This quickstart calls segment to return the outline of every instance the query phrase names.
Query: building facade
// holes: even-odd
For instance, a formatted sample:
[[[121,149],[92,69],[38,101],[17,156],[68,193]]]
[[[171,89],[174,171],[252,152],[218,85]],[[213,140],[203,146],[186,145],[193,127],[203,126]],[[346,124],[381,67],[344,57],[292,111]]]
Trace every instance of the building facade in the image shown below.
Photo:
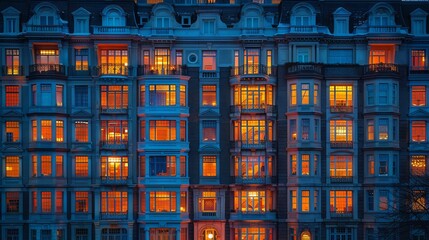
[[[429,5],[427,1],[351,1],[205,0],[93,0],[47,1],[17,0],[0,2],[0,134],[1,138],[0,153],[0,239],[15,240],[83,240],[87,239],[156,240],[226,240],[429,239],[429,168],[429,106],[428,102],[429,76]]]

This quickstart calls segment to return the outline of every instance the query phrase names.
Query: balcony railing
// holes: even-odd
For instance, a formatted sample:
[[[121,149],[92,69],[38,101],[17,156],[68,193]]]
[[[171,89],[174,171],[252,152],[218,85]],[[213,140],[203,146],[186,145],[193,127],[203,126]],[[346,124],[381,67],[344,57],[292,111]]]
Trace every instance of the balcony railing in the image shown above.
[[[395,33],[399,31],[400,29],[399,27],[395,26],[370,26],[369,28],[369,32],[372,33]]]
[[[94,34],[130,34],[131,32],[131,30],[129,26],[94,26],[93,28],[94,30]]]
[[[252,149],[259,149],[272,148],[276,148],[276,141],[269,141],[262,140],[258,141],[231,141],[231,147],[233,148]]]
[[[330,143],[330,147],[333,148],[352,148],[353,146],[353,141],[331,141]]]
[[[331,113],[348,113],[353,112],[353,106],[348,106],[340,104],[337,105],[331,106],[330,105],[330,109]]]
[[[247,35],[256,35],[261,34],[263,33],[263,29],[261,28],[242,28],[242,34]]]
[[[276,67],[274,66],[268,66],[260,64],[246,64],[248,65],[243,65],[236,67],[232,67],[231,70],[231,76],[244,75],[275,75],[276,73]]]
[[[171,28],[152,28],[152,34],[155,35],[172,35],[173,33],[173,29]]]
[[[322,65],[315,63],[293,63],[289,65],[288,64],[286,71],[287,69],[287,73],[291,74],[292,73],[309,73],[322,74]]]
[[[217,213],[218,212],[201,212],[201,214],[200,212],[201,216],[206,217],[216,217]]]
[[[331,218],[352,218],[353,216],[353,212],[351,211],[332,211],[330,212]]]
[[[240,184],[264,184],[268,183],[267,178],[266,176],[236,176],[234,182]]]
[[[232,113],[275,113],[277,110],[277,106],[273,105],[259,104],[255,104],[251,105],[234,105],[230,107],[231,114]]]
[[[142,75],[182,75],[182,66],[180,65],[167,65],[163,66],[153,65],[140,65],[137,70],[137,74],[141,76]]]
[[[106,184],[127,184],[127,181],[128,177],[126,176],[101,176],[101,183]]]
[[[216,71],[208,71],[202,70],[202,72],[200,74],[200,78],[218,78],[218,72]]]
[[[68,31],[63,31],[67,29],[63,29],[63,25],[29,25],[25,24],[24,27],[24,32],[66,32]]]
[[[64,65],[58,64],[32,64],[34,65],[30,65],[29,70],[30,75],[65,75],[65,69]]]
[[[330,176],[330,179],[331,183],[352,183],[353,181],[353,176]]]
[[[290,28],[290,32],[293,33],[315,33],[317,29],[317,27],[315,26],[291,26]]]
[[[24,70],[23,66],[3,66],[2,71],[2,75],[5,76],[20,76],[24,75]]]
[[[127,149],[128,147],[128,141],[122,140],[114,141],[116,140],[110,140],[106,141],[100,141],[100,147],[104,149]]]
[[[108,63],[110,64],[101,64],[99,67],[99,74],[97,75],[117,75],[128,76],[129,71],[129,67],[123,64],[112,64]]]
[[[119,219],[124,220],[122,219],[127,219],[128,215],[128,213],[126,212],[101,212],[101,218],[107,220],[115,220]]]
[[[429,74],[429,66],[411,66],[410,69],[410,73],[413,74]]]
[[[100,111],[101,109],[101,113],[112,114],[126,114],[128,111],[128,107],[126,106],[114,108],[105,106],[101,106]]]
[[[373,64],[365,65],[364,68],[364,74],[381,73],[395,73],[395,74],[399,73],[399,67],[397,64],[385,63],[381,63],[377,64]]]

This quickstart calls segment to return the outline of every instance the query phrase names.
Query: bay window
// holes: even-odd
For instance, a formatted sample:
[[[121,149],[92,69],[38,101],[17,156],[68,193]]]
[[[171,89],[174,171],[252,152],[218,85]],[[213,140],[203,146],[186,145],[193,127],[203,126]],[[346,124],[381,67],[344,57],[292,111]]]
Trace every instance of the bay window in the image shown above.
[[[128,109],[128,104],[129,104],[128,100],[129,94],[129,87],[125,85],[102,85],[101,87],[100,85],[101,109],[104,110],[119,110]]]
[[[150,176],[176,176],[177,163],[176,162],[176,156],[150,156],[149,159],[149,171]]]
[[[343,178],[352,177],[353,175],[353,156],[347,155],[331,155],[330,158],[330,177],[333,178]]]
[[[272,156],[265,157],[265,155],[261,156],[254,155],[248,156],[243,155],[241,156],[234,156],[234,176],[242,178],[243,180],[248,179],[248,180],[255,179],[264,178],[267,176],[272,176]]]
[[[353,191],[337,190],[335,191],[330,191],[330,212],[336,214],[348,214],[353,212]]]
[[[411,141],[414,142],[425,142],[427,141],[426,136],[427,126],[426,121],[411,121]]]
[[[177,136],[176,133],[176,121],[174,120],[150,120],[149,123],[150,130],[149,131],[149,136],[151,141],[176,141]]]
[[[20,134],[20,123],[17,121],[6,121],[5,124],[6,139],[5,139],[7,143],[16,142],[20,142],[21,139]]]
[[[353,121],[351,120],[330,120],[330,137],[331,147],[333,142],[335,148],[337,144],[340,147],[344,145],[344,146],[351,147],[351,145],[353,141]]]
[[[416,107],[426,106],[426,86],[411,86],[411,106]]]
[[[237,212],[250,213],[264,213],[268,211],[272,210],[273,204],[273,193],[270,191],[256,191],[258,190],[252,191],[248,191],[244,190],[242,191],[234,191],[234,207]]]
[[[128,50],[124,49],[101,49],[100,52],[100,62],[101,74],[126,75],[128,75]]]
[[[107,192],[101,192],[101,213],[104,214],[126,214],[128,210],[128,196],[127,192],[111,191]]]
[[[128,157],[114,156],[102,156],[101,159],[101,176],[102,180],[126,180],[128,177]]]
[[[176,212],[176,207],[177,203],[176,198],[176,192],[162,191],[157,191],[153,192],[150,192],[150,201],[149,206],[150,212],[158,212],[156,213],[165,212]]]
[[[247,110],[251,110],[266,109],[267,106],[273,105],[273,87],[270,85],[243,85],[239,86],[234,86],[234,105],[239,106],[243,109]]]
[[[353,86],[349,85],[331,85],[329,88],[329,93],[331,112],[350,112],[352,111],[353,103]]]
[[[32,173],[32,177],[64,177],[63,173],[64,169],[64,160],[63,162],[64,156],[62,155],[33,155],[31,159],[32,163],[31,168]]]
[[[121,144],[128,143],[128,121],[124,120],[102,120],[101,123],[101,130],[100,128],[101,136],[101,141],[106,144]]]

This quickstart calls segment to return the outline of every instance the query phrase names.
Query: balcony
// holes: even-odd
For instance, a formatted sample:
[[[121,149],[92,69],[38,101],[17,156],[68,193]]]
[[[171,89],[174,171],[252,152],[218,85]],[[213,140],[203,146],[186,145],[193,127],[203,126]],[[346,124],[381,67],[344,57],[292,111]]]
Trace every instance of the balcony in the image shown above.
[[[243,113],[261,113],[259,114],[266,113],[276,113],[277,111],[277,106],[273,105],[259,104],[255,104],[251,105],[234,105],[230,107],[230,112],[234,114],[234,113],[238,114]]]
[[[322,74],[322,66],[321,64],[313,63],[292,63],[286,66],[286,72],[289,74]]]
[[[96,34],[130,34],[132,33],[132,29],[128,26],[94,26],[93,29],[94,29],[93,33]]]
[[[276,72],[276,67],[274,66],[268,66],[260,64],[249,64],[245,65],[242,65],[238,67],[232,67],[231,70],[231,76],[244,75],[264,75],[275,76]]]
[[[401,27],[397,26],[369,26],[369,33],[400,33]]]
[[[101,212],[100,215],[101,219],[106,220],[123,220],[127,219],[128,215],[128,212]]]
[[[236,176],[235,175],[233,183],[234,182],[237,184],[271,184],[271,177],[265,176]]]
[[[290,26],[290,33],[316,33],[317,31],[317,26],[300,26],[294,25],[296,26]]]
[[[173,33],[173,29],[171,28],[152,28],[152,35],[172,35]]]
[[[128,106],[121,107],[115,108],[113,108],[105,106],[101,106],[100,111],[101,113],[108,114],[127,114],[128,112]]]
[[[110,64],[102,64],[99,66],[98,67],[97,71],[93,71],[99,76],[106,75],[127,76],[128,76],[129,72],[129,68],[127,65],[121,64],[112,64],[108,63]]]
[[[30,77],[33,76],[65,76],[65,69],[64,65],[60,64],[34,64],[29,66],[29,73]]]
[[[330,182],[333,183],[353,183],[353,176],[330,176]]]
[[[330,141],[330,147],[333,148],[353,148],[353,141]]]
[[[2,69],[2,75],[5,76],[23,76],[24,74],[24,67],[22,66],[3,66]]]
[[[102,184],[115,185],[122,185],[127,184],[127,182],[128,176],[102,176],[101,178],[101,182]]]
[[[353,111],[353,106],[348,106],[345,104],[340,104],[342,103],[338,104],[338,102],[336,105],[330,106],[330,112],[333,113],[352,113]]]
[[[259,141],[231,141],[231,148],[240,149],[271,149],[276,148],[276,142],[274,141],[269,141],[261,140]]]
[[[100,149],[112,150],[116,150],[123,149],[123,150],[128,149],[128,141],[126,140],[109,140],[105,141],[100,141]]]
[[[373,64],[365,65],[364,68],[363,73],[366,74],[399,74],[399,65],[395,64],[387,63],[381,63],[377,64]]]
[[[410,66],[409,73],[412,74],[429,74],[429,66]]]
[[[330,214],[331,218],[353,218],[353,212],[351,211],[331,211]]]
[[[276,212],[272,210],[266,211],[268,210],[255,210],[253,211],[250,209],[242,211],[238,210],[233,210],[231,213],[231,220],[275,220],[276,218]]]
[[[259,35],[263,34],[263,29],[261,28],[242,28],[242,35]]]
[[[40,32],[45,33],[58,33],[62,32],[66,33],[68,32],[67,25],[34,25],[24,24],[23,28],[23,32],[40,33]]]
[[[139,65],[137,70],[137,74],[140,76],[145,75],[182,75],[182,66],[180,65],[168,65],[164,66],[152,65]]]
[[[208,71],[202,70],[204,71],[200,72],[200,78],[206,79],[209,78],[207,79],[219,78],[219,73],[216,71]]]

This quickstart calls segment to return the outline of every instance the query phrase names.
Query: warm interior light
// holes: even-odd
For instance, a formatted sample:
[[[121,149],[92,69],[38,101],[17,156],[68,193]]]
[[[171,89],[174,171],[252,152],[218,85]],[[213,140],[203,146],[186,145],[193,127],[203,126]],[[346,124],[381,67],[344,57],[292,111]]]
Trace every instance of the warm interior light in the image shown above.
[[[209,233],[208,236],[209,239],[213,239],[214,235],[211,233]]]

